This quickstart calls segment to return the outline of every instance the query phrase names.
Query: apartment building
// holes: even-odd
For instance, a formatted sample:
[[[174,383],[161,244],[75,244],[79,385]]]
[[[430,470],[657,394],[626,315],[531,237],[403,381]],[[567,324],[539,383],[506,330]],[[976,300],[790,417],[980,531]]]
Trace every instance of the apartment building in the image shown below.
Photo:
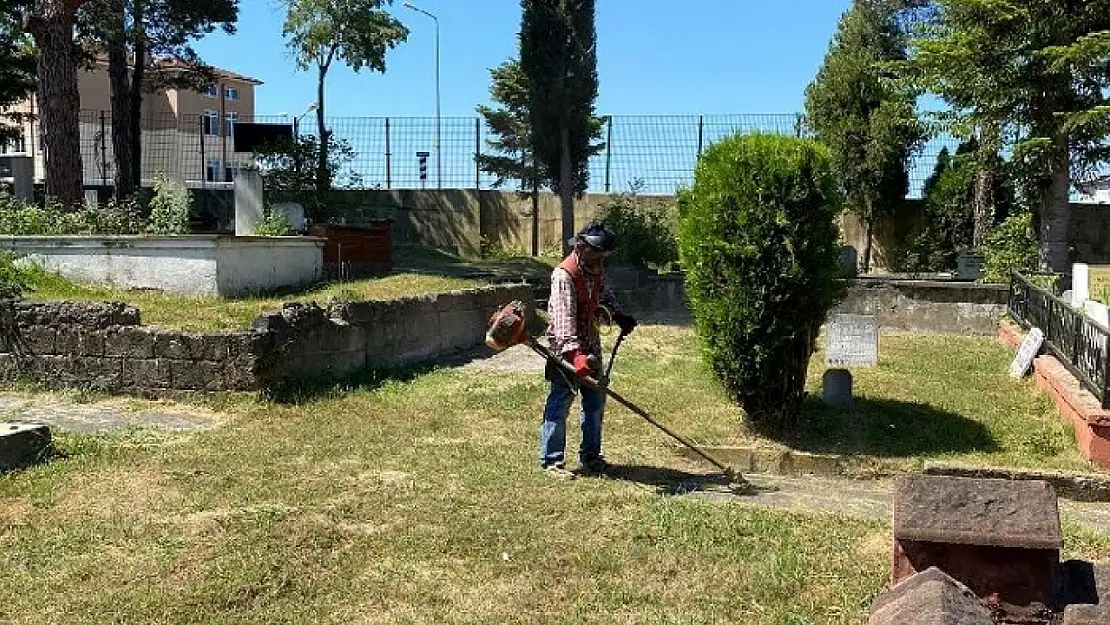
[[[235,125],[242,121],[254,121],[255,89],[262,81],[217,68],[214,83],[201,92],[172,88],[145,94],[141,115],[142,139],[142,179],[147,186],[160,173],[183,178],[191,188],[230,182],[238,168],[249,162],[252,155],[234,152]],[[111,136],[111,93],[106,59],[79,73],[81,149],[86,186],[110,185],[114,174],[114,159]],[[22,137],[0,146],[0,154],[22,153],[33,157],[36,181],[42,181],[44,176],[43,135],[47,131],[36,118],[37,106],[36,98],[33,94],[28,100],[9,111],[31,114],[22,125]],[[184,71],[183,64],[167,60],[158,66],[161,72]]]

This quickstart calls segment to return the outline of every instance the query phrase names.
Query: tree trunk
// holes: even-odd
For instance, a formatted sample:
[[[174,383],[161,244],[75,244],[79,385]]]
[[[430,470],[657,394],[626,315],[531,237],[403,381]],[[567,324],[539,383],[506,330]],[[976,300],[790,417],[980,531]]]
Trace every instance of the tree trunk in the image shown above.
[[[115,168],[114,177],[114,196],[118,201],[132,196],[137,189],[133,175],[132,150],[132,130],[130,118],[130,81],[127,59],[127,46],[123,38],[124,26],[122,22],[123,2],[117,2],[115,7],[119,12],[120,23],[115,26],[119,29],[118,33],[113,33],[113,39],[108,45],[110,87],[111,95],[112,142]]]
[[[144,93],[143,89],[147,46],[143,24],[144,15],[143,0],[135,0],[134,7],[134,17],[135,31],[134,52],[135,58],[132,73],[129,114],[130,118],[130,131],[132,178],[137,188],[142,186],[142,105]]]
[[[533,160],[531,199],[532,207],[532,257],[538,257],[540,252],[539,245],[539,199],[538,195],[539,189],[538,172],[536,171],[538,164]]]
[[[317,200],[321,209],[326,203],[326,197],[331,188],[330,172],[328,166],[328,160],[330,144],[330,132],[325,125],[325,82],[327,70],[327,66],[321,66],[319,70],[316,117],[317,117],[319,139],[317,159]]]
[[[866,237],[863,256],[861,265],[862,269],[862,274],[866,274],[870,273],[871,260],[873,244],[873,232],[874,220],[869,209],[865,222],[865,237]]]
[[[973,248],[978,249],[984,244],[987,235],[994,221],[996,199],[994,195],[995,183],[995,173],[993,165],[984,162],[980,166],[976,176],[973,205],[973,231],[972,244]]]
[[[569,254],[571,249],[569,242],[575,235],[574,195],[573,176],[570,150],[569,131],[567,124],[563,123],[560,129],[561,152],[560,161],[560,188],[564,255]]]
[[[1042,270],[1057,273],[1069,273],[1068,235],[1071,209],[1069,194],[1071,183],[1068,136],[1064,135],[1056,138],[1050,169],[1050,181],[1041,198],[1040,263]]]
[[[77,66],[74,52],[73,33],[75,13],[84,0],[38,0],[33,14],[28,21],[28,30],[32,33],[38,52],[37,74],[38,82],[37,90],[45,150],[46,194],[72,211],[83,204],[83,166],[80,145],[80,99],[77,84]]]

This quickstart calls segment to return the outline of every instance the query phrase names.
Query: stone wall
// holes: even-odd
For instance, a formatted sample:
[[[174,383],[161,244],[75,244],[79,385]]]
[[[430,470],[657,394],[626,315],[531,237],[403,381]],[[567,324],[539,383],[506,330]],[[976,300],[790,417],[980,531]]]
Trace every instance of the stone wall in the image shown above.
[[[1008,290],[1005,285],[989,285],[959,282],[909,281],[862,278],[852,283],[845,298],[834,312],[876,315],[880,329],[897,331],[985,336],[994,335],[1007,306]],[[613,288],[620,303],[631,312],[649,319],[688,320],[690,315],[685,296],[685,286],[681,274],[645,275],[637,282],[623,280]]]
[[[491,287],[395,300],[337,303],[325,309],[311,305],[287,304],[281,312],[261,315],[247,331],[227,333],[185,333],[140,325],[140,310],[118,302],[89,303],[8,301],[0,304],[0,381],[30,380],[51,388],[72,388],[155,397],[182,392],[257,391],[279,385],[331,376],[343,377],[368,367],[385,368],[409,365],[482,345],[490,315],[502,304],[517,298],[534,307],[532,291],[525,285]]]
[[[175,391],[242,391],[256,389],[255,368],[259,336],[247,332],[203,335],[177,332],[141,326],[139,309],[121,303],[8,302],[2,308],[2,333],[0,337],[0,380],[29,379],[50,388],[78,388],[105,392],[155,396]]]
[[[366,368],[389,368],[402,367],[483,344],[490,317],[502,304],[519,299],[531,310],[536,306],[532,289],[525,284],[448,292],[388,301],[342,302],[324,308],[290,304],[281,312],[260,316],[251,328],[268,336],[267,356],[259,372],[268,385],[309,378],[319,374],[341,376]]]

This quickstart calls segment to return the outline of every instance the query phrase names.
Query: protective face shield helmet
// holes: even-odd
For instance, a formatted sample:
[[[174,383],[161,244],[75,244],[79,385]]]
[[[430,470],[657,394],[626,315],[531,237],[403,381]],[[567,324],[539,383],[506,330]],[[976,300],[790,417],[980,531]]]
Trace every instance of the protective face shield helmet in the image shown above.
[[[570,243],[572,246],[578,243],[583,243],[599,250],[606,252],[612,252],[616,247],[616,238],[615,234],[602,224],[597,222],[593,222],[582,229]]]

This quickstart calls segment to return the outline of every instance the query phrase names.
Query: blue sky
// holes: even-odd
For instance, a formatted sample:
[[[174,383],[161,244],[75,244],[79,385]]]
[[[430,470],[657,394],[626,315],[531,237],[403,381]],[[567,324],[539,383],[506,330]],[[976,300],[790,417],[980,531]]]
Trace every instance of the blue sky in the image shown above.
[[[617,115],[648,114],[793,113],[801,109],[803,90],[817,70],[841,14],[849,7],[849,0],[788,0],[771,3],[748,0],[597,0],[600,95],[598,112]],[[442,116],[473,116],[476,104],[488,102],[489,70],[515,54],[520,15],[519,0],[422,0],[416,4],[440,17]],[[398,0],[388,9],[411,29],[410,38],[388,54],[386,74],[354,73],[341,66],[328,76],[328,116],[434,116],[434,23],[430,18],[404,8]],[[263,80],[256,107],[258,114],[301,113],[315,96],[315,75],[309,72],[295,72],[281,33],[284,11],[274,0],[242,0],[238,35],[212,34],[196,46],[207,62]]]
[[[599,115],[614,115],[609,152],[590,160],[590,191],[625,191],[640,179],[647,193],[673,193],[676,186],[691,181],[699,143],[699,115],[705,115],[702,133],[705,145],[732,132],[754,130],[793,131],[794,115],[803,109],[804,91],[817,72],[842,14],[850,7],[850,0],[783,0],[776,2],[745,0],[598,0],[596,22],[598,34]],[[327,77],[327,111],[330,130],[353,147],[358,156],[352,165],[367,185],[399,188],[435,185],[439,179],[434,149],[434,21],[395,2],[387,9],[410,27],[409,39],[386,55],[387,73],[354,73],[338,64]],[[415,4],[438,16],[440,22],[442,114],[442,182],[444,187],[489,187],[493,179],[474,170],[475,132],[476,105],[489,103],[489,70],[516,55],[520,13],[519,0],[420,0]],[[302,114],[315,99],[315,71],[298,72],[281,33],[285,10],[277,0],[243,0],[237,35],[213,34],[196,45],[206,62],[265,81],[256,94],[256,115]],[[932,145],[911,166],[913,196],[933,168],[938,145]],[[418,151],[430,151],[427,180],[420,181]],[[384,118],[391,118],[390,140],[387,144]],[[310,115],[304,127],[313,133],[314,123]]]

